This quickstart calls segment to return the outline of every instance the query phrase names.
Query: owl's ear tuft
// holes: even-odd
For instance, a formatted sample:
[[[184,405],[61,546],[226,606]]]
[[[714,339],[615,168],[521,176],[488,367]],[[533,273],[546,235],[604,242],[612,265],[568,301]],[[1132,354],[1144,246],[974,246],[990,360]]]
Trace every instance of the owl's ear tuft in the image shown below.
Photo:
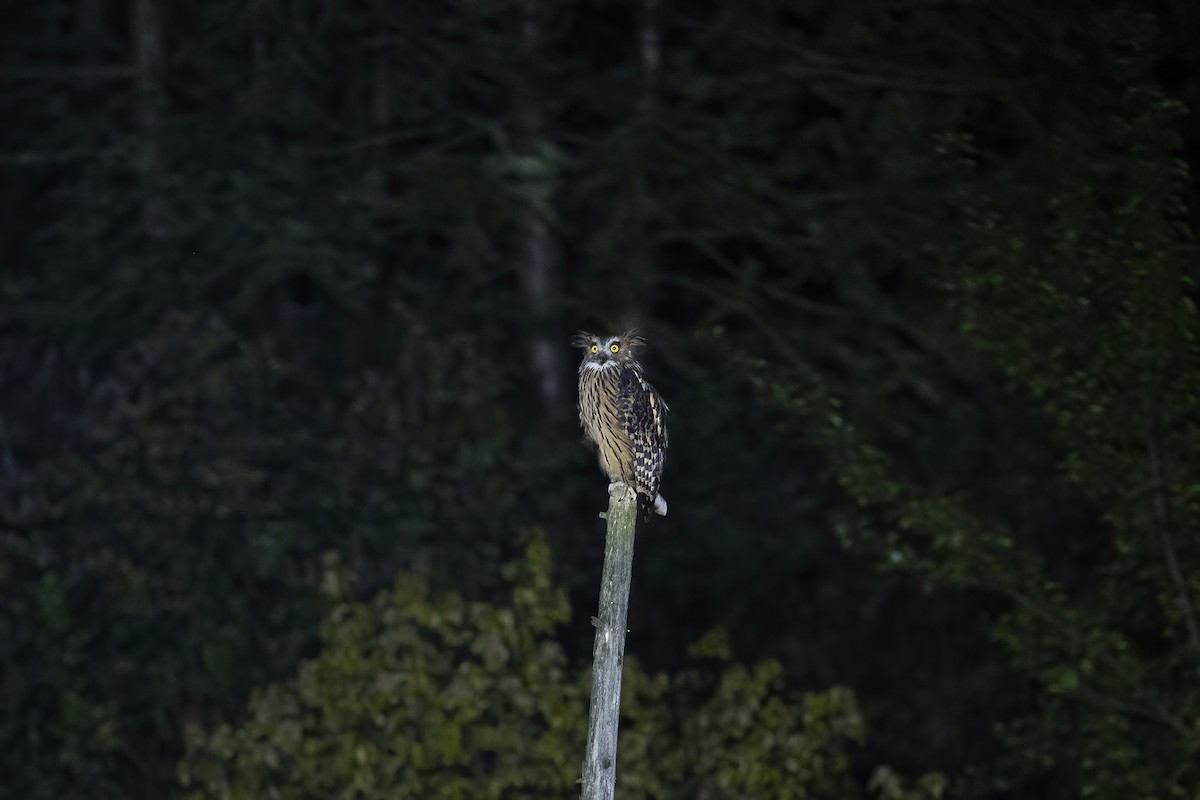
[[[588,348],[595,341],[596,337],[595,335],[584,331],[580,331],[573,337],[570,342],[573,347]]]
[[[631,354],[645,345],[645,339],[640,335],[636,329],[630,329],[619,335],[618,340],[623,348],[628,350]]]

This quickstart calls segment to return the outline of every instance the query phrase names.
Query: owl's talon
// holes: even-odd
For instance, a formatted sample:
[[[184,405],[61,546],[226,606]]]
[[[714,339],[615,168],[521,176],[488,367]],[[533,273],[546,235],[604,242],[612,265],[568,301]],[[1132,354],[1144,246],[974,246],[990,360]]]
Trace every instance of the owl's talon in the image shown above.
[[[618,494],[625,494],[628,490],[627,484],[622,481],[612,481],[608,487],[608,493],[610,497],[618,496]]]

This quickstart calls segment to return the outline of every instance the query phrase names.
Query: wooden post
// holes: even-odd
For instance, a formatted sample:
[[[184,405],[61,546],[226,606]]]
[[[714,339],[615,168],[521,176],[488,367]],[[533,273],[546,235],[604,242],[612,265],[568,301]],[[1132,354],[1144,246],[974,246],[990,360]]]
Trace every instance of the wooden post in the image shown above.
[[[606,516],[607,527],[598,616],[591,621],[596,628],[593,652],[592,683],[587,744],[583,765],[582,800],[613,800],[615,787],[621,680],[638,506],[636,495],[629,490],[617,490],[612,494]]]

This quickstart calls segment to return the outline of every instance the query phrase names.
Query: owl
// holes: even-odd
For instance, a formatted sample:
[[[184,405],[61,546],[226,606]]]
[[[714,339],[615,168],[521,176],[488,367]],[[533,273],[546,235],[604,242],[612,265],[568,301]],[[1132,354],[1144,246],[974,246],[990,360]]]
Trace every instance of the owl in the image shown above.
[[[668,407],[648,380],[636,356],[644,341],[636,332],[631,331],[615,336],[598,336],[581,331],[571,343],[584,349],[584,354],[579,370],[579,417],[586,437],[598,446],[600,465],[611,481],[610,494],[623,484],[636,491],[640,507],[648,520],[652,510],[660,515],[667,515],[667,503],[658,492],[668,443],[666,420]]]

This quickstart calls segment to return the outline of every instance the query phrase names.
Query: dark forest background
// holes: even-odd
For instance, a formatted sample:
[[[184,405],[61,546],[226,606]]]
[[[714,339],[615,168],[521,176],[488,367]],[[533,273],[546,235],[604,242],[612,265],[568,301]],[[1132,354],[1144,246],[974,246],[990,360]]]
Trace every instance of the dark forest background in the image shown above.
[[[672,407],[664,491],[672,513],[641,528],[632,593],[618,795],[625,798],[1200,798],[1200,366],[1194,165],[1200,150],[1200,4],[878,0],[440,0],[428,2],[49,0],[0,7],[0,798],[325,797],[573,797],[578,788],[606,483],[577,430],[571,333],[639,326],[648,339],[647,371]]]

